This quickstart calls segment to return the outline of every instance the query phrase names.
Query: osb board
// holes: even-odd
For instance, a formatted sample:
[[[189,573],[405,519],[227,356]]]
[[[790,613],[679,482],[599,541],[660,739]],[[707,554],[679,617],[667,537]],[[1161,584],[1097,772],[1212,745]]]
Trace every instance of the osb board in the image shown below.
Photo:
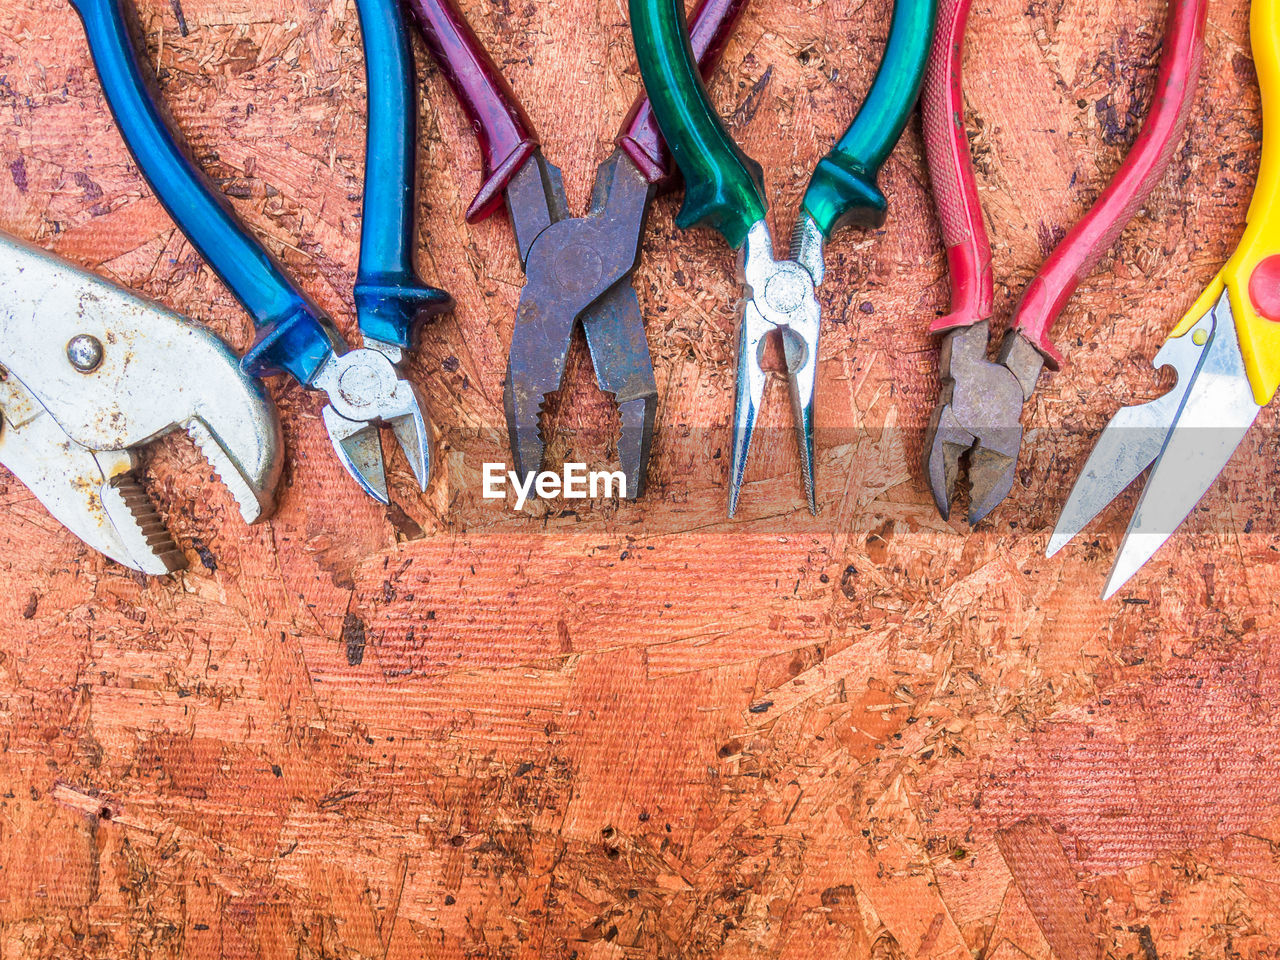
[[[158,443],[146,477],[193,566],[183,577],[143,580],[89,552],[0,472],[0,728],[0,953],[2,957],[644,957],[1274,957],[1280,937],[1280,657],[1269,645],[1277,623],[1273,413],[1267,410],[1200,510],[1115,603],[1096,598],[1134,498],[1132,492],[1057,559],[1043,559],[1048,528],[1098,429],[1119,404],[1160,391],[1147,359],[1236,242],[1259,160],[1258,115],[1244,0],[1213,0],[1205,72],[1186,147],[1113,254],[1080,290],[1058,329],[1073,364],[1042,381],[1014,494],[976,531],[939,521],[921,482],[918,439],[937,388],[928,322],[946,307],[945,274],[915,127],[884,171],[893,211],[886,229],[831,244],[820,382],[820,520],[806,519],[787,441],[754,461],[740,523],[723,520],[736,294],[731,256],[714,235],[675,231],[673,197],[657,202],[637,279],[662,394],[649,497],[641,505],[531,506],[525,515],[479,499],[481,463],[504,459],[500,386],[521,275],[504,215],[469,228],[461,217],[478,183],[478,149],[438,70],[424,63],[421,269],[458,297],[457,312],[429,326],[411,364],[438,424],[438,479],[419,496],[402,459],[392,462],[395,510],[381,510],[354,490],[329,451],[315,396],[275,383],[291,458],[277,518],[247,530],[188,442]],[[352,0],[140,0],[139,11],[168,103],[201,161],[348,334],[363,151],[361,50]],[[1113,172],[1149,100],[1163,2],[980,2],[968,48],[970,122],[996,252],[1002,316],[1049,247]],[[0,225],[205,320],[242,348],[251,338],[244,316],[152,199],[111,125],[73,13],[63,0],[6,0],[0,22]],[[781,233],[793,215],[808,169],[854,113],[886,32],[888,2],[755,0],[711,85],[742,146],[764,163]],[[579,206],[637,83],[623,3],[574,0],[493,6],[473,0],[465,8],[527,106]],[[577,353],[563,420],[607,449],[608,408]],[[775,386],[765,426],[787,430],[786,401]]]

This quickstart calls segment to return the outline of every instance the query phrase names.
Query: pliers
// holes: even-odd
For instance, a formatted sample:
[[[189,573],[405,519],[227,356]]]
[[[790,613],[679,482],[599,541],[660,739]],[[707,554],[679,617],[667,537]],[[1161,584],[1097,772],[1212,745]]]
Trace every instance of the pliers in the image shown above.
[[[1012,488],[1022,438],[1021,413],[1045,365],[1058,370],[1064,359],[1048,338],[1052,325],[1082,280],[1087,277],[1158,183],[1183,133],[1194,96],[1203,50],[1207,0],[1170,0],[1153,105],[1132,148],[1105,191],[1050,255],[1024,292],[994,362],[987,359],[994,295],[991,252],[965,132],[962,75],[964,40],[971,0],[941,0],[939,27],[930,59],[922,102],[926,155],[950,271],[952,311],[932,324],[932,332],[942,333],[939,367],[941,390],[925,436],[924,467],[937,510],[947,520],[963,456],[967,455],[970,491],[968,521],[975,525],[1005,498]]]
[[[138,450],[165,433],[181,430],[190,436],[233,495],[245,521],[255,523],[271,513],[280,472],[281,432],[276,410],[259,383],[241,371],[238,359],[220,339],[187,319],[10,236],[0,233],[0,460],[60,522],[91,547],[122,564],[148,574],[161,575],[185,567],[185,557],[171,537],[136,475]]]
[[[426,42],[477,131],[484,163],[482,187],[467,212],[468,222],[477,222],[496,210],[504,195],[526,279],[517,310],[504,386],[504,407],[515,470],[521,478],[541,468],[546,444],[540,421],[545,397],[560,388],[575,323],[581,322],[600,389],[614,396],[621,420],[618,451],[629,499],[643,493],[654,424],[657,388],[642,317],[630,276],[636,265],[650,200],[672,179],[670,159],[645,96],[637,98],[615,140],[615,150],[598,168],[589,211],[585,217],[570,217],[560,171],[545,157],[528,116],[452,0],[406,0]],[[695,16],[696,57],[709,74],[747,0],[702,0]]]
[[[426,490],[431,466],[429,426],[418,391],[397,369],[410,342],[414,321],[452,308],[451,296],[420,281],[413,266],[414,238],[413,184],[416,117],[411,47],[397,0],[358,0],[369,83],[369,118],[360,259],[354,293],[358,322],[365,346],[350,350],[329,319],[240,222],[210,178],[192,164],[165,123],[145,79],[125,20],[124,0],[70,0],[80,15],[106,98],[131,153],[158,198],[195,247],[252,316],[259,335],[241,362],[248,373],[259,378],[287,371],[303,386],[326,393],[323,419],[340,462],[365,491],[381,503],[390,502],[378,427],[390,426],[421,488]]]
[[[1047,549],[1050,556],[1058,551],[1148,467],[1152,468],[1129,524],[1104,590],[1104,599],[1120,588],[1164,543],[1206,493],[1280,383],[1280,0],[1254,0],[1251,10],[1251,41],[1263,106],[1262,161],[1243,237],[1232,257],[1174,329],[1154,359],[1155,368],[1170,366],[1178,373],[1175,388],[1152,402],[1120,409],[1105,428],[1067,499]]]
[[[792,236],[790,259],[776,259],[766,218],[767,207],[760,166],[739,150],[718,117],[695,70],[681,0],[630,0],[631,27],[640,68],[659,125],[685,178],[686,194],[676,223],[682,227],[705,225],[717,229],[738,253],[738,264],[746,295],[740,321],[728,514],[734,516],[766,381],[760,358],[769,334],[781,335],[796,434],[809,510],[818,512],[814,476],[814,405],[821,314],[816,292],[823,279],[825,241],[837,227],[846,224],[867,228],[883,225],[887,202],[877,183],[878,172],[899,138],[917,99],[934,26],[937,0],[897,0],[883,61],[860,111],[831,152],[816,164]]]

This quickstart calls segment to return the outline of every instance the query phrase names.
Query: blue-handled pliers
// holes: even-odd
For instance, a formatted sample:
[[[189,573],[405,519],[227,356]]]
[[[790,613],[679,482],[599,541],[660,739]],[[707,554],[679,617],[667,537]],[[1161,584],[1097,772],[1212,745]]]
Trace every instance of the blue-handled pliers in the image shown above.
[[[413,188],[415,132],[414,76],[411,49],[397,0],[357,0],[368,72],[369,112],[363,224],[354,303],[365,347],[350,350],[327,317],[240,222],[212,181],[190,161],[163,119],[144,75],[125,19],[124,0],[70,0],[81,17],[106,98],[131,153],[163,205],[196,248],[252,316],[259,335],[242,360],[245,371],[260,378],[287,371],[306,387],[323,391],[329,398],[322,415],[340,461],[366,492],[382,503],[390,502],[378,426],[390,425],[422,489],[429,483],[431,461],[428,422],[417,390],[397,370],[416,320],[451,309],[453,302],[448,293],[423,283],[414,270]]]

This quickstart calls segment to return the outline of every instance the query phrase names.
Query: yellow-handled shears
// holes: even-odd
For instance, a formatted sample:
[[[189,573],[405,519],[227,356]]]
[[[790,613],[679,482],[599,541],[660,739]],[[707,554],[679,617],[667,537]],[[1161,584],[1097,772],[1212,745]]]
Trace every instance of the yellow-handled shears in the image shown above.
[[[1262,160],[1243,238],[1234,254],[1176,327],[1154,359],[1155,367],[1173,366],[1178,382],[1170,392],[1149,403],[1122,408],[1108,423],[1065,504],[1046,551],[1051,557],[1149,466],[1151,470],[1102,595],[1107,598],[1135,574],[1191,512],[1238,447],[1255,418],[1280,387],[1280,0],[1254,0],[1251,10],[1251,43],[1262,96],[1263,120]]]

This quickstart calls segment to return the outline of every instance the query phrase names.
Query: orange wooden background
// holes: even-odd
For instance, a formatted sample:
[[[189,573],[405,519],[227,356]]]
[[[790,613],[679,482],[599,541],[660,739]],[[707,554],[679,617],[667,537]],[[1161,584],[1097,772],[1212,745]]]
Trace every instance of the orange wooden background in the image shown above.
[[[1073,365],[1041,383],[1013,496],[976,531],[938,520],[921,480],[918,444],[937,387],[928,324],[946,305],[945,273],[915,126],[884,172],[893,210],[883,232],[839,235],[830,250],[819,402],[821,519],[806,519],[789,439],[753,462],[740,523],[724,520],[736,292],[731,255],[714,235],[675,231],[673,197],[657,202],[637,279],[662,393],[649,496],[642,504],[534,505],[523,515],[479,499],[481,464],[504,458],[500,384],[521,275],[505,216],[467,227],[461,216],[478,184],[478,149],[439,72],[423,60],[422,273],[455,293],[459,308],[427,329],[411,366],[437,421],[438,480],[419,496],[402,459],[392,462],[395,508],[383,511],[355,490],[330,453],[314,395],[276,383],[291,458],[276,519],[248,530],[189,442],[157,443],[147,483],[192,563],[184,576],[143,580],[89,552],[0,470],[0,957],[579,957],[1175,958],[1276,956],[1280,935],[1280,652],[1271,656],[1277,621],[1274,413],[1267,410],[1201,510],[1114,603],[1096,599],[1134,497],[1130,494],[1059,557],[1043,559],[1048,529],[1096,434],[1119,404],[1160,392],[1147,358],[1235,245],[1258,164],[1260,111],[1248,49],[1246,0],[1212,0],[1204,78],[1187,141],[1147,207],[1069,308],[1057,331]],[[139,14],[167,101],[200,160],[347,333],[358,234],[364,99],[358,27],[352,0],[138,0]],[[979,0],[968,50],[970,127],[994,241],[1002,316],[1040,260],[1115,169],[1149,101],[1163,2]],[[0,226],[179,308],[247,346],[248,322],[149,194],[111,124],[75,18],[65,0],[6,0],[0,13]],[[744,148],[764,163],[780,233],[786,232],[811,165],[854,114],[887,31],[888,0],[754,0],[711,88]],[[466,10],[528,108],[579,209],[638,83],[622,0],[469,1]],[[578,350],[559,418],[585,448],[608,452],[609,410]],[[764,426],[785,431],[790,411],[775,386]]]

